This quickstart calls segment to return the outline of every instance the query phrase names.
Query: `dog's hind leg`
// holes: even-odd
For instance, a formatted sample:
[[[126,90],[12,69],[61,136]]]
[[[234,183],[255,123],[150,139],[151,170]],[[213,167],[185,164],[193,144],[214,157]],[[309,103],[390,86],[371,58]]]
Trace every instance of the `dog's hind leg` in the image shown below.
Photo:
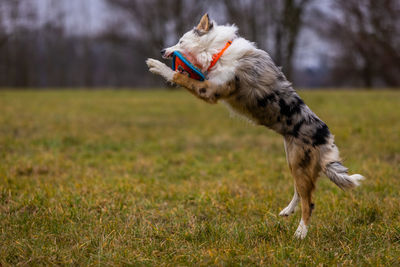
[[[296,185],[294,185],[294,194],[292,199],[287,207],[282,210],[279,214],[281,216],[285,216],[285,217],[289,216],[294,213],[295,209],[298,204],[300,198],[296,189]],[[290,142],[290,140],[286,141],[286,139],[284,139],[284,144],[286,157],[289,168],[292,170],[291,165],[289,161],[289,157],[288,152],[287,142]]]
[[[298,170],[293,173],[295,177],[297,190],[301,200],[302,216],[301,220],[295,234],[296,237],[302,239],[306,237],[308,231],[308,227],[310,220],[311,215],[314,205],[312,202],[312,193],[315,187],[315,181],[303,173],[302,170]]]
[[[300,199],[299,195],[296,189],[296,186],[294,186],[294,195],[291,201],[287,207],[282,210],[279,214],[281,216],[289,216],[294,213],[296,206],[297,206]]]
[[[320,170],[318,162],[318,151],[313,147],[303,143],[297,139],[285,138],[285,145],[289,167],[294,178],[296,191],[298,195],[297,198],[297,202],[300,198],[302,211],[302,218],[298,227],[295,233],[295,237],[303,239],[307,235],[309,222],[314,205],[312,202],[312,194],[315,188],[315,184]],[[294,207],[291,204],[297,203],[292,201],[288,207]],[[290,208],[288,208],[289,212]]]

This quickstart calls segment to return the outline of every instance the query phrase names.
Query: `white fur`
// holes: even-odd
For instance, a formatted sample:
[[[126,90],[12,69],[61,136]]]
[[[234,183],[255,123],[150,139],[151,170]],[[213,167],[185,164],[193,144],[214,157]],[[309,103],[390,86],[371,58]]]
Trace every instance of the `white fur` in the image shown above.
[[[242,38],[238,38],[233,40],[232,44],[224,53],[214,67],[210,70],[209,75],[209,80],[217,84],[223,84],[234,79],[236,70],[238,63],[239,59],[243,57],[244,54],[249,51],[255,49],[255,46],[250,42]],[[223,48],[228,40],[227,40],[222,45]],[[216,30],[218,30],[218,26]]]
[[[306,237],[308,230],[307,224],[306,226],[304,222],[301,218],[301,220],[297,229],[295,233],[295,237],[300,239],[304,239]]]
[[[164,77],[167,81],[172,82],[175,72],[173,70],[163,63],[157,60],[153,59],[147,59],[146,62],[149,68],[149,69],[152,73],[160,75]]]
[[[297,206],[299,202],[299,196],[295,187],[294,191],[294,195],[291,201],[287,207],[282,210],[279,214],[281,216],[289,216],[294,213],[295,209]]]
[[[364,180],[365,178],[365,177],[359,174],[354,174],[349,176],[352,181],[355,185],[355,186],[359,186],[360,185],[360,181]]]

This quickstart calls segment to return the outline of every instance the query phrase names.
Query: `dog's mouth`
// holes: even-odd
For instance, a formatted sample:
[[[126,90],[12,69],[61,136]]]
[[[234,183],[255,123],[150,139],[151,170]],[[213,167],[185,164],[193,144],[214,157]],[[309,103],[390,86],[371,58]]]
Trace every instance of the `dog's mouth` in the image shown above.
[[[168,59],[172,58],[172,56],[173,52],[167,52],[162,56],[164,59]]]

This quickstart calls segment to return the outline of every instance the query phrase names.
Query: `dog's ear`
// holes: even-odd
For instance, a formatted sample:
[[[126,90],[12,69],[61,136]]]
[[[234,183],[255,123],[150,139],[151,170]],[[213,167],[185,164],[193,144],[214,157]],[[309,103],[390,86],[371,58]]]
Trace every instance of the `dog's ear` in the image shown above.
[[[197,31],[204,33],[208,32],[211,28],[212,30],[213,25],[212,21],[209,18],[209,17],[208,13],[205,13],[202,17],[199,23],[196,28]]]

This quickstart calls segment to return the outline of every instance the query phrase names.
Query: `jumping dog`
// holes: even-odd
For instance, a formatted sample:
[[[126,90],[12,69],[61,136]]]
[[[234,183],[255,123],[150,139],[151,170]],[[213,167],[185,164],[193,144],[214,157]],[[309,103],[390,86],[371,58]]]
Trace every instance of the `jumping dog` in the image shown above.
[[[280,216],[288,216],[294,212],[296,206],[301,202],[302,217],[294,236],[303,239],[307,234],[311,214],[314,207],[312,196],[318,176],[322,172],[341,189],[355,188],[364,177],[359,174],[349,175],[346,167],[342,165],[338,149],[334,142],[334,137],[330,132],[327,126],[304,102],[296,92],[279,67],[275,65],[268,53],[259,49],[252,43],[238,36],[237,29],[234,25],[218,25],[205,14],[197,26],[183,35],[177,44],[161,51],[164,58],[169,58],[174,51],[180,51],[189,57],[191,62],[200,68],[209,77],[205,82],[192,79],[183,74],[174,71],[163,63],[154,59],[148,59],[146,62],[151,72],[162,76],[169,82],[174,83],[183,87],[196,96],[209,103],[215,103],[220,100],[224,102],[235,112],[249,119],[256,124],[265,126],[282,135],[288,164],[294,179],[294,195],[288,206],[280,212]]]

